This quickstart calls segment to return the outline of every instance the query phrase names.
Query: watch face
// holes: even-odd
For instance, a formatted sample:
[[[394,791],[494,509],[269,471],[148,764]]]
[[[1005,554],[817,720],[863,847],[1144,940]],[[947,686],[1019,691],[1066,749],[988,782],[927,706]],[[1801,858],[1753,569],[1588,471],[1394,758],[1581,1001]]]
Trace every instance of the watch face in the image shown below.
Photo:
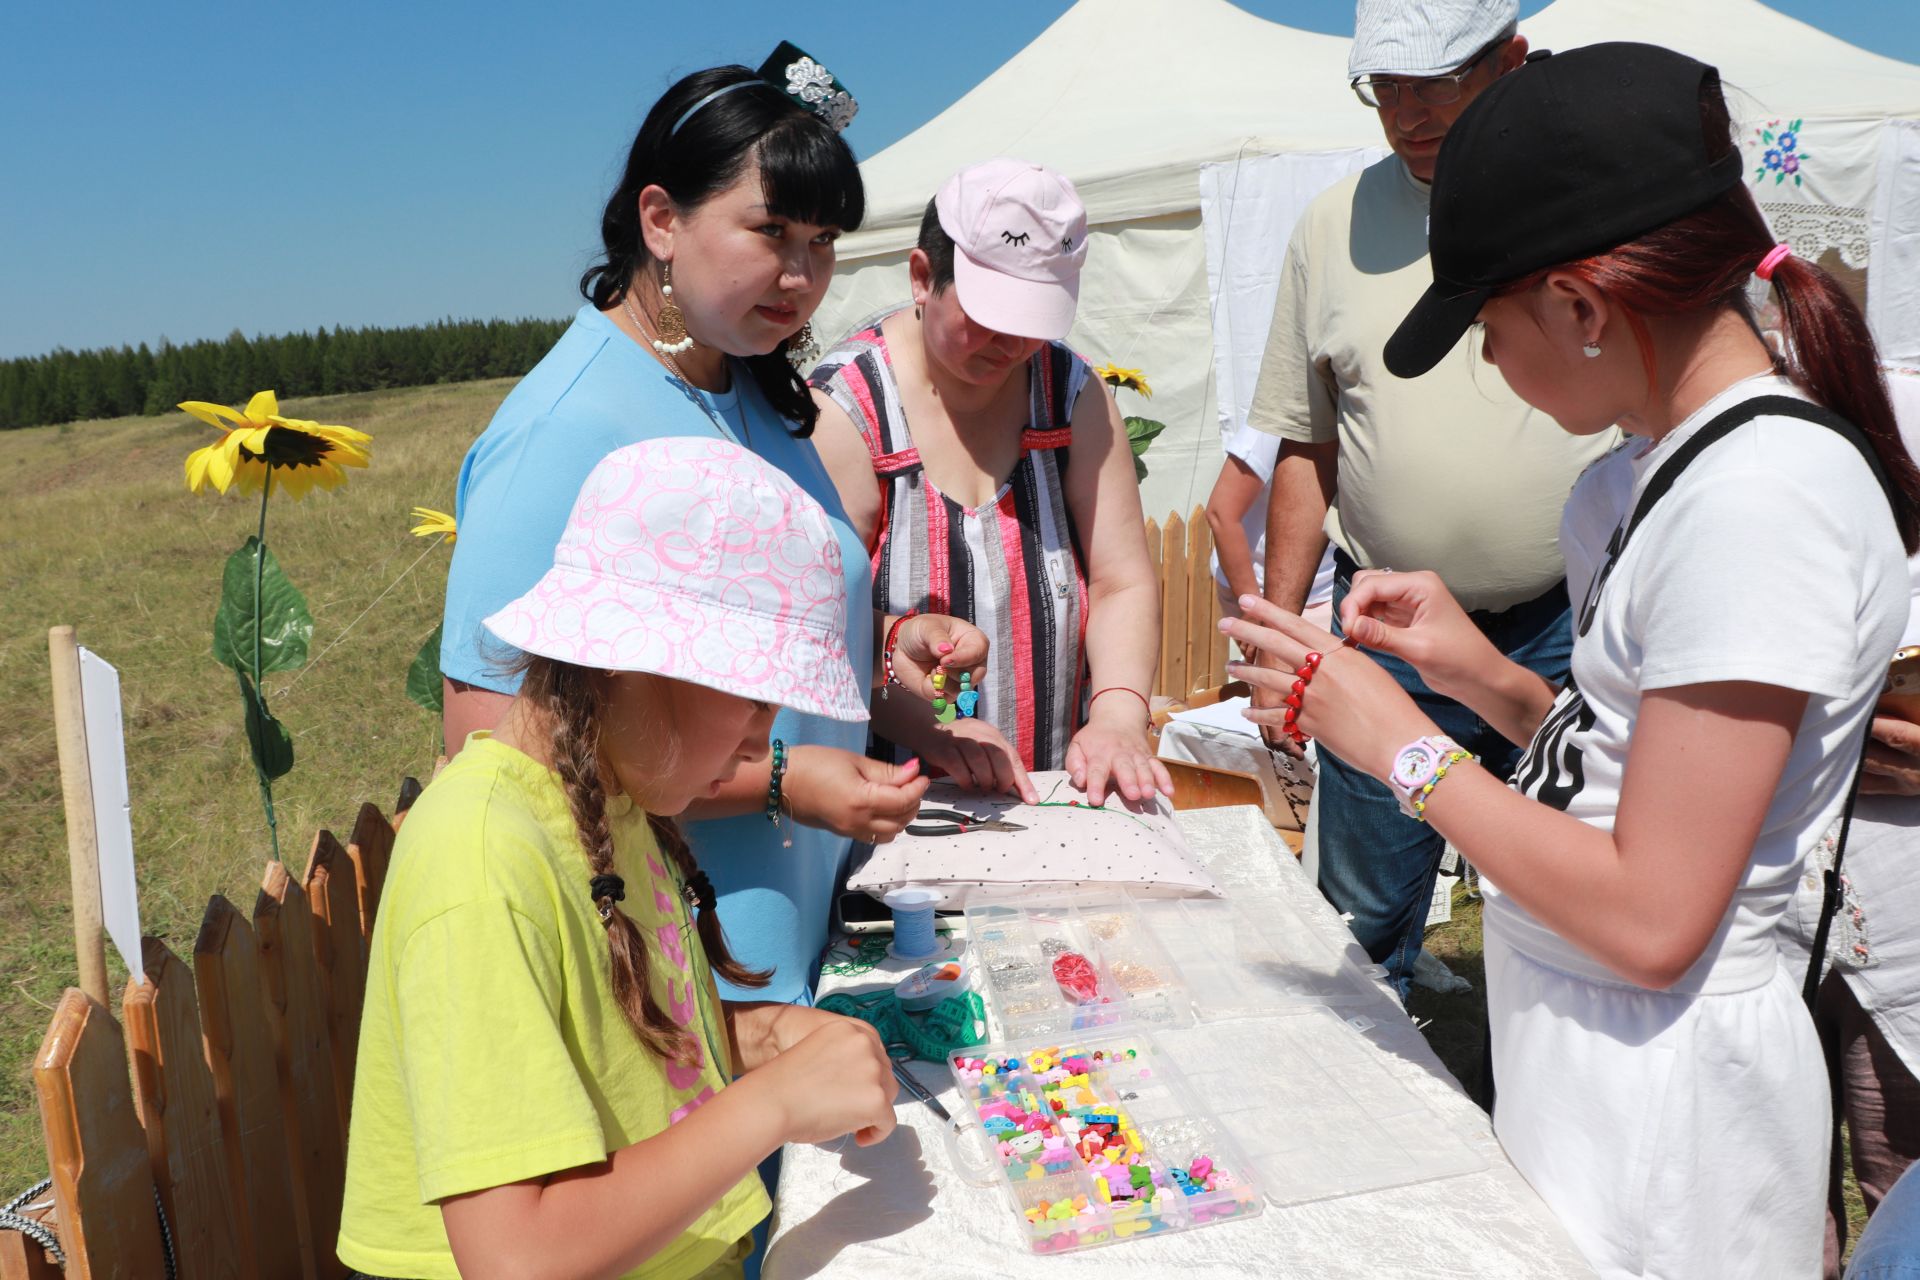
[[[1436,759],[1426,747],[1416,745],[1403,750],[1396,762],[1394,772],[1396,778],[1409,786],[1417,785],[1425,782],[1434,769]]]

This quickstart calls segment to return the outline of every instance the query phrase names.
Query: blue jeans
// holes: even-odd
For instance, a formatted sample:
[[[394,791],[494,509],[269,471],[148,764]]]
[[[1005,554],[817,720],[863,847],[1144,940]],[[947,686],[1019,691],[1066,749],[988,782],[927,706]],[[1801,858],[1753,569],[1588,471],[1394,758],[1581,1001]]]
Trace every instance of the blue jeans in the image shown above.
[[[1915,1164],[1898,1180],[1874,1212],[1860,1238],[1845,1274],[1848,1280],[1920,1280],[1920,1164]]]
[[[1319,889],[1336,910],[1351,915],[1350,929],[1375,963],[1383,964],[1403,1003],[1407,997],[1444,845],[1442,837],[1429,826],[1403,815],[1390,788],[1320,748],[1314,804],[1318,807]],[[1567,681],[1572,640],[1568,597],[1563,582],[1542,595],[1501,612],[1473,612],[1468,615],[1503,654],[1558,685]],[[1481,759],[1486,768],[1503,778],[1511,774],[1526,744],[1511,744],[1471,710],[1430,690],[1412,667],[1399,658],[1368,651],[1445,733]],[[1340,611],[1358,565],[1336,549],[1333,630],[1338,636]]]

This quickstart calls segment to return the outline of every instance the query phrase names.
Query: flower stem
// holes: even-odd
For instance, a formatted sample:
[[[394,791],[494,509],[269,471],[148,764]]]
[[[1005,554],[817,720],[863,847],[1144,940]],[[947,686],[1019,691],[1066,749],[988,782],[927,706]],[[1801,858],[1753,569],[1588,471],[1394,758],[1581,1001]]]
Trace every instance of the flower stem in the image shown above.
[[[264,563],[266,552],[265,534],[268,499],[274,484],[270,466],[263,486],[256,539],[256,576],[253,603],[253,640],[252,673],[255,692],[263,718],[267,712],[266,696],[262,679],[261,634],[262,627]],[[269,830],[273,860],[281,861],[277,833],[277,820],[272,792],[272,783],[265,770],[256,759],[256,771]]]

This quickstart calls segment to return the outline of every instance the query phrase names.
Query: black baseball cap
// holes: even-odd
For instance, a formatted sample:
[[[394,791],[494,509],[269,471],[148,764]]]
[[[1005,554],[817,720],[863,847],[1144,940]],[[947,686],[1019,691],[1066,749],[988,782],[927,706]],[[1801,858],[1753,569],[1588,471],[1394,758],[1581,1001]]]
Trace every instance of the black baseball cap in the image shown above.
[[[1736,147],[1710,161],[1699,109],[1703,87],[1718,91],[1718,70],[1668,49],[1642,43],[1610,42],[1532,58],[1481,92],[1450,128],[1437,156],[1428,227],[1432,284],[1389,339],[1384,352],[1387,369],[1401,378],[1417,377],[1431,369],[1457,344],[1495,288],[1522,276],[1612,249],[1711,201],[1743,180],[1744,164]]]

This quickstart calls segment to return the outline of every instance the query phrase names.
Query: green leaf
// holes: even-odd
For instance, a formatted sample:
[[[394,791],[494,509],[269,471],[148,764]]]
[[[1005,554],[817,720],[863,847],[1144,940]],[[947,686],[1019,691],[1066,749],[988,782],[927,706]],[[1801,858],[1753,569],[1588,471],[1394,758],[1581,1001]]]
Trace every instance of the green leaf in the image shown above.
[[[270,549],[263,547],[253,536],[228,558],[224,570],[222,596],[214,624],[213,654],[216,660],[238,672],[254,674],[254,634],[256,569],[260,586],[259,675],[296,669],[306,664],[313,623],[304,597],[284,575]]]
[[[1771,131],[1762,129],[1762,135],[1763,141],[1770,143],[1774,141],[1774,136]]]
[[[414,658],[407,673],[406,694],[411,701],[436,715],[443,715],[443,679],[439,659],[443,627],[437,624]]]
[[[1140,417],[1129,416],[1124,419],[1132,453],[1137,458],[1143,454],[1154,439],[1165,430],[1165,424],[1159,421]]]
[[[1790,123],[1789,131],[1796,133],[1800,132],[1803,124],[1803,119],[1797,118]]]
[[[236,671],[245,706],[245,727],[256,770],[269,782],[290,772],[294,762],[294,750],[291,736],[284,726],[269,713],[263,697],[244,673]]]
[[[1148,469],[1146,465],[1137,454],[1133,459],[1133,461],[1136,471],[1136,483],[1144,481],[1148,473]]]

